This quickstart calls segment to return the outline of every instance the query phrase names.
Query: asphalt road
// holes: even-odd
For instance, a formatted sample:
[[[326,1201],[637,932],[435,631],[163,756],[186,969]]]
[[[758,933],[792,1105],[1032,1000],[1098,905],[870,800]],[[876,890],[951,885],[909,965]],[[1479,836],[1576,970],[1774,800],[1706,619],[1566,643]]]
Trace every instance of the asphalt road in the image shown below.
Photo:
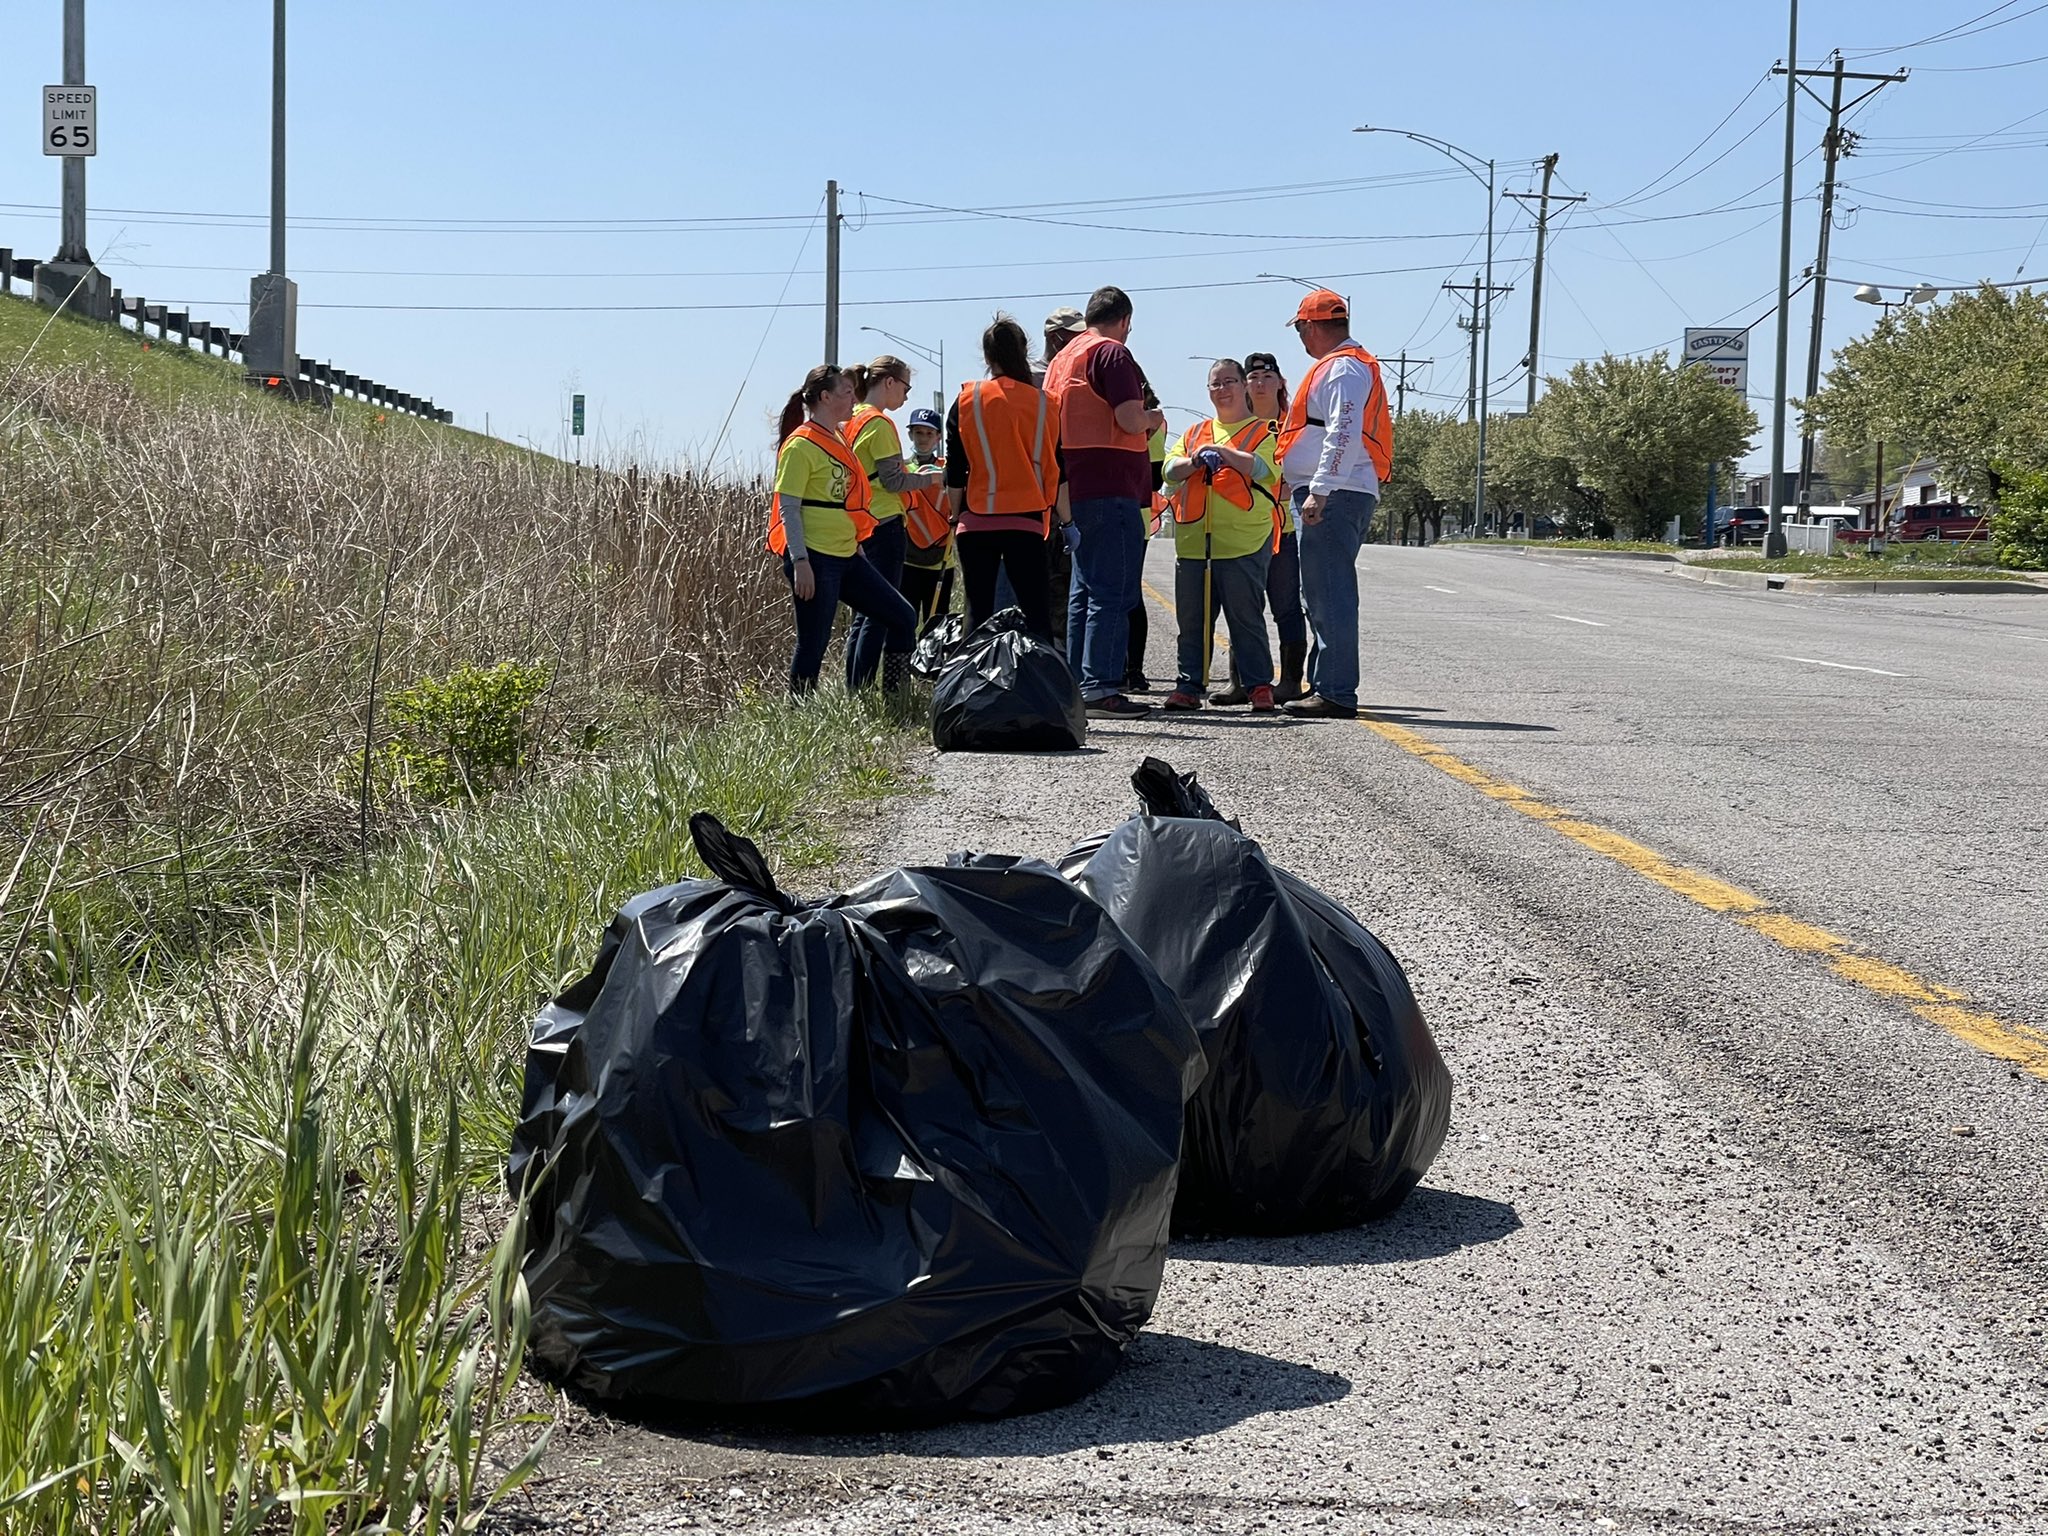
[[[1896,1533],[2048,1532],[2048,1055],[2027,1057],[2028,1026],[2048,1028],[2048,848],[2041,768],[2048,715],[2048,597],[1826,598],[1712,589],[1646,567],[1449,549],[1369,549],[1364,558],[1367,693],[1379,725],[1253,720],[1239,711],[1101,725],[1086,752],[1055,758],[926,757],[929,786],[875,827],[876,860],[930,859],[964,846],[1050,855],[1129,810],[1128,772],[1148,752],[1192,769],[1277,859],[1349,903],[1402,957],[1457,1079],[1451,1139],[1423,1189],[1385,1223],[1312,1238],[1180,1246],[1153,1325],[1112,1384],[1072,1408],[996,1424],[832,1440],[583,1428],[557,1454],[608,1486],[587,1527],[621,1531],[1080,1533],[1844,1530]],[[1155,613],[1153,671],[1165,672],[1173,620]],[[1171,591],[1159,548],[1151,585]]]

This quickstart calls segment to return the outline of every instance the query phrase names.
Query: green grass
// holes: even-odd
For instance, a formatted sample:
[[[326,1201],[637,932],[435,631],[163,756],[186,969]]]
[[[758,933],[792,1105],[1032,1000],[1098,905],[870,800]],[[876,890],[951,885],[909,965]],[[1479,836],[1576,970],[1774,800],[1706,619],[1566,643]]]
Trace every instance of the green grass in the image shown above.
[[[231,407],[256,400],[281,413],[303,413],[304,408],[273,399],[244,382],[244,368],[230,360],[189,348],[182,343],[42,308],[30,300],[12,295],[0,297],[0,401],[7,397],[6,381],[24,359],[31,359],[39,370],[79,369],[106,372],[123,379],[141,400],[158,407],[195,404]],[[423,435],[521,455],[532,451],[450,425],[408,416],[395,416],[360,401],[336,398],[333,413],[343,421],[366,425],[383,416]]]
[[[1960,580],[2025,581],[2025,575],[1988,564],[1988,558],[1974,559],[1961,555],[1955,546],[1940,546],[1942,553],[1917,549],[1889,551],[1882,557],[1851,555],[1823,556],[1796,552],[1770,561],[1759,554],[1697,554],[1691,563],[1707,566],[1841,580]]]
[[[515,1381],[526,1330],[518,1213],[499,1190],[533,1007],[587,965],[607,917],[628,894],[698,872],[685,824],[701,808],[757,838],[797,883],[838,852],[836,807],[893,786],[903,717],[829,693],[800,708],[747,696],[728,717],[423,824],[365,865],[301,890],[204,955],[143,984],[118,965],[80,967],[89,984],[31,999],[0,1024],[0,1110],[11,1130],[0,1152],[0,1529],[58,1536],[468,1529],[530,1469],[545,1431]]]

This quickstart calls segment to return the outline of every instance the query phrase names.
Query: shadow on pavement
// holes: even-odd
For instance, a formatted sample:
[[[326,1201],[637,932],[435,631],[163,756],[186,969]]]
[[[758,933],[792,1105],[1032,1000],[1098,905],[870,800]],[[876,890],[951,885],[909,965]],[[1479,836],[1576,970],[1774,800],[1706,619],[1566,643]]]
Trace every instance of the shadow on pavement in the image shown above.
[[[816,1456],[868,1457],[882,1455],[931,1457],[1048,1456],[1127,1443],[1178,1441],[1218,1432],[1257,1415],[1317,1407],[1346,1397],[1353,1383],[1334,1373],[1219,1344],[1148,1329],[1134,1341],[1116,1375],[1094,1393],[1064,1407],[995,1421],[959,1422],[934,1427],[867,1435],[807,1435],[739,1430],[729,1442],[753,1449]]]
[[[1441,718],[1434,712],[1426,716],[1417,711],[1382,709],[1362,709],[1360,715],[1370,715],[1398,725],[1406,724],[1432,728],[1481,731],[1550,733],[1558,730],[1556,726],[1515,722],[1466,720]]]
[[[1174,1258],[1207,1262],[1281,1266],[1320,1266],[1406,1263],[1442,1257],[1458,1250],[1503,1239],[1522,1228],[1519,1216],[1511,1205],[1484,1197],[1421,1186],[1394,1213],[1381,1220],[1339,1231],[1278,1237],[1248,1237],[1176,1242],[1172,1250]]]

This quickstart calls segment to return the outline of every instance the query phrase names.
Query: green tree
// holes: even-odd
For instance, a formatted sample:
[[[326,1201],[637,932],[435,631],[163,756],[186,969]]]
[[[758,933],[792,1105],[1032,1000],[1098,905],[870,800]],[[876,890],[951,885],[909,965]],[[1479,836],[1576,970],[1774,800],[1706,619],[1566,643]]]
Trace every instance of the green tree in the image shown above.
[[[1395,428],[1393,471],[1383,489],[1378,523],[1386,542],[1407,542],[1411,536],[1417,539],[1440,537],[1447,505],[1431,486],[1426,468],[1437,434],[1452,421],[1450,415],[1419,408],[1405,412]]]
[[[1577,363],[1563,379],[1553,378],[1539,410],[1543,440],[1551,454],[1573,468],[1578,483],[1600,493],[1605,514],[1629,537],[1660,538],[1670,519],[1698,513],[1704,506],[1710,462],[1740,459],[1756,432],[1756,418],[1745,402],[1697,368],[1673,368],[1664,352],[1640,359],[1606,355],[1595,363]]]
[[[1990,533],[1999,563],[2011,569],[2048,570],[2048,473],[2009,468],[2002,475],[2004,494],[1991,520]]]
[[[1471,518],[1476,474],[1477,427],[1474,423],[1457,420],[1447,412],[1439,416],[1417,463],[1428,491],[1444,508],[1447,515],[1462,525]]]
[[[1803,405],[1808,419],[1824,432],[1859,441],[1884,440],[1892,461],[1891,443],[1911,443],[1940,465],[1944,478],[1967,496],[1997,503],[2008,471],[2048,472],[2048,296],[2031,289],[2011,293],[1987,285],[1926,308],[1909,307],[1887,315],[1869,334],[1842,347],[1820,393]]]

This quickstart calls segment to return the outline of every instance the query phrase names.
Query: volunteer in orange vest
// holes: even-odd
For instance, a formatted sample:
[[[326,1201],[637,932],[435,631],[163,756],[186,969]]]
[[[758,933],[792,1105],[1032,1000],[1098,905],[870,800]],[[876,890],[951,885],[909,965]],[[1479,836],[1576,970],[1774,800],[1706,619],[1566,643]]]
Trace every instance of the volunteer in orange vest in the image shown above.
[[[915,621],[908,601],[861,555],[860,541],[872,528],[868,475],[842,434],[856,404],[853,379],[836,365],[813,367],[781,411],[768,540],[768,550],[781,556],[794,601],[797,637],[789,674],[792,696],[815,689],[839,603],[883,626],[883,685],[893,690],[905,684]]]
[[[903,576],[899,588],[910,602],[921,624],[943,611],[950,596],[949,560],[953,538],[948,496],[942,483],[904,494],[907,543]],[[907,427],[910,449],[905,461],[911,470],[942,468],[943,423],[935,409],[918,407],[909,414]]]
[[[1357,556],[1370,530],[1383,481],[1391,469],[1393,426],[1379,362],[1352,339],[1346,300],[1330,290],[1315,290],[1303,298],[1291,325],[1314,364],[1294,396],[1281,426],[1277,452],[1300,525],[1301,583],[1312,638],[1306,665],[1311,694],[1284,707],[1297,717],[1350,719],[1356,717],[1360,667]]]
[[[1044,390],[1057,406],[1061,425],[1061,462],[1077,537],[1068,612],[1067,651],[1090,715],[1115,717],[1144,714],[1151,706],[1128,699],[1123,689],[1128,655],[1129,611],[1138,600],[1145,525],[1142,513],[1153,488],[1147,437],[1164,424],[1163,412],[1144,406],[1142,376],[1125,343],[1131,330],[1133,307],[1124,291],[1107,285],[1092,294],[1085,310],[1086,332],[1065,346],[1048,364]]]
[[[966,590],[968,625],[977,626],[994,613],[999,573],[1006,576],[1031,633],[1050,642],[1051,630],[1046,544],[1049,529],[1071,523],[1058,463],[1060,412],[1052,397],[1034,384],[1027,336],[1015,319],[999,314],[983,333],[982,346],[989,378],[964,385],[947,418],[946,480],[957,529],[956,550]]]
[[[1279,639],[1279,679],[1274,688],[1275,701],[1283,704],[1304,695],[1303,681],[1308,645],[1307,621],[1302,607],[1298,533],[1285,478],[1279,485],[1280,536],[1268,569],[1266,599]],[[1276,435],[1289,405],[1288,390],[1275,355],[1265,352],[1251,352],[1243,361],[1252,414],[1270,422]],[[1210,696],[1210,702],[1220,705],[1243,705],[1249,699],[1233,668],[1231,688]]]
[[[908,364],[893,355],[880,355],[867,364],[854,364],[846,371],[853,381],[857,405],[845,434],[868,479],[874,528],[863,541],[862,554],[893,587],[901,588],[908,541],[905,497],[922,490],[938,490],[944,481],[942,470],[917,471],[905,466],[903,445],[889,413],[901,407],[909,394],[912,372]],[[853,619],[846,641],[846,672],[849,689],[856,689],[873,680],[883,652],[882,626],[863,615]]]
[[[1169,488],[1176,546],[1175,605],[1179,619],[1178,682],[1163,704],[1168,711],[1201,710],[1216,614],[1225,616],[1236,667],[1254,713],[1273,712],[1272,655],[1265,627],[1266,579],[1278,530],[1278,470],[1274,455],[1275,433],[1271,423],[1251,412],[1242,367],[1233,359],[1217,359],[1208,372],[1208,392],[1214,416],[1190,427],[1166,456],[1163,476]]]

